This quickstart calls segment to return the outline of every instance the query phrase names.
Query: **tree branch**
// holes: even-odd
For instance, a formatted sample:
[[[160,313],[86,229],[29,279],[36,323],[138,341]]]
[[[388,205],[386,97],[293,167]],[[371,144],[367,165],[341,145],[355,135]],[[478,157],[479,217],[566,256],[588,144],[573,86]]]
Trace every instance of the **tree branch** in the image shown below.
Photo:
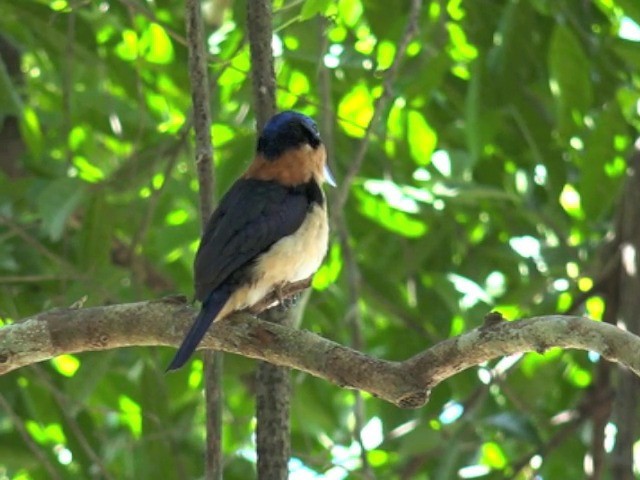
[[[640,145],[636,145],[627,163],[626,178],[623,193],[618,209],[616,223],[616,237],[618,241],[620,254],[620,266],[617,270],[618,274],[618,287],[616,305],[616,322],[637,335],[640,331],[640,298],[638,294],[640,287],[638,251],[640,246]],[[611,471],[615,479],[624,480],[634,480],[634,447],[637,437],[638,407],[640,403],[640,383],[626,371],[618,372],[613,416],[618,429],[615,443],[611,458]]]
[[[213,199],[215,192],[215,178],[213,172],[213,147],[211,139],[211,120],[208,73],[207,71],[204,28],[201,13],[201,0],[187,0],[185,4],[185,17],[188,48],[189,72],[190,77],[196,152],[195,159],[198,182],[201,228],[204,235],[206,226],[213,209]],[[223,479],[222,442],[222,381],[223,359],[221,352],[207,351],[203,354],[205,378],[206,442],[205,457],[205,479],[210,480]]]
[[[211,122],[209,86],[202,20],[200,14],[200,0],[186,0],[186,27],[189,49],[189,71],[193,110],[193,121],[195,133],[196,159],[195,157],[199,188],[201,222],[203,231],[213,209],[212,200],[214,196],[215,184],[212,167],[213,161],[213,149],[210,130]]]
[[[211,326],[200,347],[225,351],[301,370],[344,387],[363,390],[400,407],[416,408],[426,404],[430,390],[441,382],[465,369],[500,356],[529,351],[543,352],[552,346],[593,351],[612,361],[626,366],[640,376],[640,338],[617,327],[579,317],[552,315],[513,322],[498,321],[444,341],[402,362],[388,361],[371,357],[304,330],[297,330],[263,321],[245,313],[238,313]],[[162,300],[80,309],[60,309],[41,313],[0,329],[0,374],[4,374],[23,366],[46,360],[61,354],[103,350],[133,346],[177,346],[191,322],[195,311],[183,301]]]
[[[254,110],[256,118],[257,131],[260,132],[270,117],[275,113],[276,105],[275,95],[276,87],[273,54],[271,45],[273,32],[272,27],[272,9],[271,0],[255,0],[247,4],[247,21],[251,60],[251,69],[254,103]]]

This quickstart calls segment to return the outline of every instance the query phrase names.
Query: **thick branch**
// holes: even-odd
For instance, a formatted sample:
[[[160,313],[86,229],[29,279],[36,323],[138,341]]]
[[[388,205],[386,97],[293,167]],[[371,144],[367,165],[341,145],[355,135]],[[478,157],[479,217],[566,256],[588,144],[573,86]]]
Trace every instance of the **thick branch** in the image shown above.
[[[607,359],[628,366],[636,375],[640,375],[640,338],[614,326],[578,317],[554,315],[513,322],[498,322],[444,341],[403,362],[396,362],[377,359],[338,344],[308,331],[293,329],[259,320],[248,314],[239,313],[213,325],[200,346],[238,354],[301,370],[344,387],[360,389],[402,407],[412,408],[421,407],[427,401],[429,390],[447,378],[467,368],[500,356],[529,351],[541,352],[553,346],[595,351]],[[132,346],[178,346],[195,313],[191,307],[183,303],[167,300],[116,305],[75,310],[64,309],[45,312],[0,329],[0,374],[66,353],[101,350]]]
[[[640,145],[637,145],[629,159],[624,190],[617,215],[616,228],[616,238],[619,244],[621,267],[617,269],[619,289],[616,293],[616,320],[618,324],[624,325],[631,333],[640,334],[640,298],[638,294],[640,287],[640,279],[637,274],[640,264],[637,253],[640,249]],[[612,473],[615,479],[630,480],[634,478],[634,445],[637,439],[638,404],[640,406],[640,385],[637,380],[626,372],[619,372],[617,383],[617,392],[614,408],[614,417],[618,430],[612,457]]]

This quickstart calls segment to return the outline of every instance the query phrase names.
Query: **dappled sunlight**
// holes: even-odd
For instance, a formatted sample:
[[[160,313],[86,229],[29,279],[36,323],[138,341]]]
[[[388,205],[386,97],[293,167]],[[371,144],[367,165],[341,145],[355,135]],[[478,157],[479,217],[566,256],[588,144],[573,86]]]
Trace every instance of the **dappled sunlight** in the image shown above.
[[[630,277],[634,277],[638,275],[637,268],[638,262],[637,251],[635,245],[626,243],[621,246],[621,253],[622,265],[626,274]]]
[[[238,329],[207,340],[238,346],[250,330],[253,350],[224,356],[221,445],[225,480],[257,477],[255,359],[268,351],[277,365],[295,352],[301,360],[291,367],[291,480],[370,478],[581,478],[591,471],[613,476],[611,457],[633,450],[636,473],[640,471],[640,442],[624,446],[627,414],[606,393],[624,394],[607,347],[593,331],[636,329],[626,283],[638,280],[638,245],[626,236],[621,204],[639,170],[631,155],[640,125],[640,14],[633,0],[597,0],[593,2],[414,0],[393,6],[374,1],[277,0],[266,23],[248,21],[247,7],[265,3],[202,0],[201,59],[208,99],[194,93],[194,40],[188,33],[186,2],[131,0],[4,0],[0,20],[0,85],[3,95],[0,123],[0,330],[16,332],[42,311],[44,330],[0,344],[0,369],[16,364],[15,342],[27,357],[42,331],[48,350],[60,355],[0,377],[0,420],[0,478],[202,478],[206,429],[205,386],[210,378],[201,355],[172,376],[162,372],[172,349],[145,340],[158,319],[141,327],[136,316],[123,327],[124,344],[142,347],[111,348],[112,329],[123,317],[76,324],[62,337],[63,315],[80,315],[95,307],[125,304],[150,309],[167,296],[185,295],[175,315],[192,316],[194,258],[202,231],[200,200],[218,202],[256,156],[256,127],[264,110],[296,110],[315,119],[338,185],[321,197],[331,216],[330,245],[300,307],[300,329],[240,321],[213,327]],[[462,350],[469,336],[486,340],[473,354],[532,317],[554,315],[529,350],[471,365],[433,387],[425,404],[428,366],[403,377],[406,360],[448,345]],[[571,333],[595,342],[600,353],[559,349],[546,334],[560,324],[559,313],[581,320]],[[383,362],[389,368],[366,377],[400,393],[388,398],[342,388],[346,378]],[[214,173],[210,192],[200,198],[201,179],[210,165]],[[324,350],[285,341],[308,333]],[[354,355],[341,373],[336,358],[342,348]],[[172,316],[161,333],[178,335],[181,324]],[[336,375],[316,378],[308,373],[316,363]],[[251,39],[258,28],[265,34],[259,44]],[[196,131],[208,109],[210,124]],[[249,231],[249,242],[266,234]]]
[[[637,23],[630,17],[625,16],[621,19],[619,27],[618,34],[623,39],[636,42],[640,42],[640,25]]]

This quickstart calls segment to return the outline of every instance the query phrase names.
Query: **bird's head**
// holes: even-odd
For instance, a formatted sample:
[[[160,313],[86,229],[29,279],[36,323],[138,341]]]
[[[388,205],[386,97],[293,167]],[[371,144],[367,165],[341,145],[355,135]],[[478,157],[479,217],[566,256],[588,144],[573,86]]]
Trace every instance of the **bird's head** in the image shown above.
[[[307,116],[293,111],[285,111],[275,115],[266,123],[258,140],[257,151],[270,161],[276,159],[281,155],[292,149],[297,149],[305,145],[309,146],[313,149],[317,149],[322,142],[320,136],[317,126],[313,120]]]
[[[266,180],[275,180],[288,185],[294,185],[309,182],[312,178],[321,183],[325,181],[331,185],[336,186],[333,176],[327,166],[326,149],[323,144],[316,124],[311,118],[298,112],[290,111],[284,111],[275,115],[266,123],[258,140],[257,149],[257,158],[247,172],[247,176]]]

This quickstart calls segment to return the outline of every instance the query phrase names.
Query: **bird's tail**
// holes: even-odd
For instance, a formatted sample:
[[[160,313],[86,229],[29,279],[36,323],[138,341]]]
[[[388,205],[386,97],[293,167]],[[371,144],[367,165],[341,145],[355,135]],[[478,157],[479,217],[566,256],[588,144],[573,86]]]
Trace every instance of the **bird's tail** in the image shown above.
[[[232,293],[232,289],[223,287],[213,291],[204,302],[200,311],[166,371],[170,371],[175,370],[183,366],[193,353],[205,334],[212,322],[225,305]]]

